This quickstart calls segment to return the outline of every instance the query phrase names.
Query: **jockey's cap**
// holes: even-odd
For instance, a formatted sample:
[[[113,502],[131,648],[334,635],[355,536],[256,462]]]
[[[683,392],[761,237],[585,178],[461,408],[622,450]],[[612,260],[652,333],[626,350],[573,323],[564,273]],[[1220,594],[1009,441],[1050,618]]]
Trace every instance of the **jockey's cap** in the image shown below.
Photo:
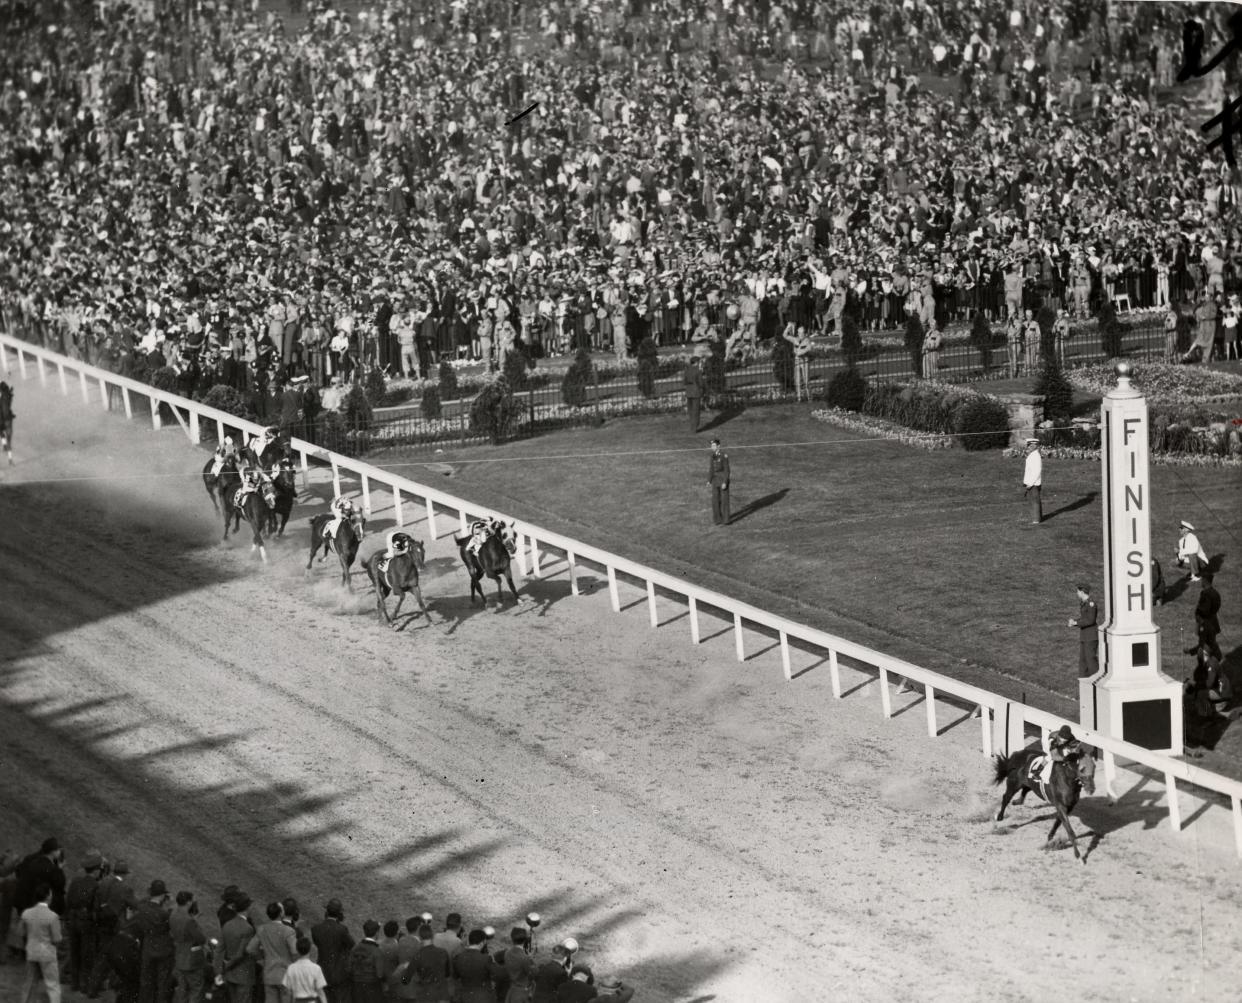
[[[226,436],[224,440],[224,445],[230,448],[234,446],[234,439],[230,436]]]
[[[1069,740],[1073,738],[1071,727],[1066,723],[1059,728],[1057,733],[1060,738]]]

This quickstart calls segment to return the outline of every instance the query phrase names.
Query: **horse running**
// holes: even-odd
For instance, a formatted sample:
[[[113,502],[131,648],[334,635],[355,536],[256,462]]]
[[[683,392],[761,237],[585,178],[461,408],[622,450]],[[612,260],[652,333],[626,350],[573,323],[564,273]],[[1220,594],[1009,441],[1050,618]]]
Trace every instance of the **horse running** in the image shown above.
[[[268,529],[269,533],[282,537],[297,496],[296,477],[291,458],[285,457],[271,470],[271,477],[275,492],[275,500]]]
[[[277,500],[275,487],[270,481],[264,480],[257,489],[246,493],[239,508],[252,530],[252,553],[257,548],[264,563],[268,560],[262,532],[268,527]]]
[[[423,615],[431,622],[430,614],[422,596],[419,578],[419,569],[425,566],[425,548],[423,543],[404,533],[394,535],[394,541],[404,540],[408,548],[407,552],[394,555],[382,571],[380,567],[384,552],[378,550],[364,561],[364,568],[375,589],[378,613],[390,627],[395,627],[394,619],[398,614],[407,594],[414,594]],[[398,603],[390,617],[386,607],[386,599],[390,593],[398,594]]]
[[[471,579],[471,600],[472,604],[476,593],[486,607],[486,598],[481,582],[485,576],[494,579],[497,585],[498,603],[503,603],[504,596],[501,576],[507,582],[515,601],[521,601],[513,581],[510,568],[512,556],[516,553],[516,532],[512,523],[504,523],[497,520],[492,523],[494,531],[480,547],[477,555],[469,554],[466,547],[471,537],[454,537],[463,563]]]
[[[356,511],[350,519],[341,523],[330,540],[324,537],[324,529],[333,517],[327,513],[321,513],[311,519],[311,547],[306,568],[310,569],[316,554],[321,546],[324,547],[320,562],[326,559],[330,549],[335,552],[340,563],[343,584],[352,592],[352,584],[350,570],[357,555],[360,543],[366,533],[366,519],[363,513]]]
[[[13,390],[7,382],[0,381],[0,444],[7,455],[9,466],[13,465],[12,443],[14,415],[12,408]]]
[[[1076,858],[1083,864],[1086,858],[1079,852],[1076,835],[1070,823],[1069,815],[1078,802],[1081,793],[1094,794],[1095,758],[1085,752],[1071,760],[1054,762],[1050,779],[1046,785],[1031,776],[1031,764],[1045,753],[1037,746],[1021,750],[1008,757],[995,756],[995,784],[1006,783],[1006,788],[994,821],[1001,821],[1010,802],[1018,794],[1015,804],[1023,804],[1027,791],[1032,791],[1051,804],[1057,814],[1047,838],[1047,845],[1051,845],[1058,828],[1063,826],[1071,841]]]
[[[202,471],[203,484],[217,514],[221,511],[217,496],[222,496],[227,476],[231,474],[232,478],[239,480],[239,473],[236,460],[231,456],[225,459],[218,474],[212,473],[217,459],[213,456],[206,461]]]

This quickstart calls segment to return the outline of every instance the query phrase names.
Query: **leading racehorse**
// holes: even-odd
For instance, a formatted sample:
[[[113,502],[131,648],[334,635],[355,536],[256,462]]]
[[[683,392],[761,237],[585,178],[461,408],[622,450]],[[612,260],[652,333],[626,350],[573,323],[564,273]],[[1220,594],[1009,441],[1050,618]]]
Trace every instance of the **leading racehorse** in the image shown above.
[[[472,604],[476,593],[486,607],[486,597],[480,581],[486,576],[493,578],[497,583],[498,603],[503,603],[503,589],[501,577],[507,582],[515,600],[521,602],[510,571],[511,557],[516,553],[517,539],[514,524],[493,520],[491,534],[480,547],[477,555],[470,554],[466,547],[471,537],[454,537],[454,541],[458,546],[460,555],[471,579],[471,600]]]
[[[217,500],[217,495],[223,495],[223,491],[227,475],[229,474],[240,483],[237,463],[234,457],[229,456],[224,460],[218,473],[212,473],[217,458],[213,456],[207,460],[202,471],[203,483],[216,512],[220,513],[220,506]]]
[[[1086,860],[1079,852],[1076,835],[1070,823],[1069,816],[1084,791],[1088,796],[1094,793],[1095,758],[1086,752],[1067,760],[1054,762],[1049,781],[1045,784],[1039,778],[1037,768],[1036,777],[1031,775],[1032,764],[1045,753],[1037,745],[1019,751],[1008,757],[995,756],[995,784],[1006,783],[1006,788],[995,821],[1001,821],[1010,802],[1018,794],[1015,804],[1022,804],[1028,791],[1032,791],[1051,804],[1057,814],[1046,841],[1050,844],[1058,828],[1063,826],[1070,838],[1076,858],[1083,864]]]
[[[239,507],[242,514],[252,529],[252,552],[257,548],[265,564],[268,560],[262,532],[267,528],[277,501],[275,488],[271,480],[261,480],[258,489],[246,492]],[[236,505],[236,494],[234,504]]]
[[[330,549],[337,554],[342,574],[342,583],[352,591],[352,584],[350,570],[356,557],[359,545],[366,533],[366,516],[361,512],[355,511],[349,520],[341,522],[331,540],[324,537],[324,530],[333,516],[327,512],[311,518],[311,547],[306,568],[310,569],[315,556],[321,545],[324,551],[320,559],[325,560]]]
[[[271,478],[275,491],[275,504],[272,509],[269,532],[282,537],[297,496],[296,476],[291,458],[285,455],[271,471]],[[279,527],[276,526],[279,518]]]
[[[407,592],[414,595],[424,616],[431,622],[431,617],[421,593],[418,570],[425,566],[425,548],[423,543],[404,533],[396,533],[393,542],[405,540],[407,552],[394,555],[382,570],[380,566],[384,555],[383,550],[378,550],[365,560],[364,568],[376,591],[377,610],[390,627],[395,627],[393,620],[398,614]],[[386,599],[390,593],[398,594],[398,603],[390,617],[386,607]]]
[[[7,382],[0,381],[0,443],[7,455],[9,465],[13,465],[12,443],[14,414],[12,408],[13,390]]]

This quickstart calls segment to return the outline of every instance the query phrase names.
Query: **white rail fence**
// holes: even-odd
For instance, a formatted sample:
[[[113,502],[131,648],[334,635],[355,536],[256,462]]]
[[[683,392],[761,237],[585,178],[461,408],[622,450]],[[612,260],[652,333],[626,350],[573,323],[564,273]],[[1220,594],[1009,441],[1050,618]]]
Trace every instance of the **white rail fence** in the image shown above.
[[[618,582],[622,575],[644,585],[651,627],[659,627],[658,590],[687,604],[691,642],[701,643],[701,613],[704,609],[720,611],[732,619],[737,661],[746,661],[745,627],[762,629],[777,639],[785,678],[792,680],[791,644],[797,643],[826,659],[833,697],[842,699],[842,659],[850,660],[849,668],[878,674],[880,709],[885,718],[893,716],[891,677],[924,686],[927,733],[934,738],[953,725],[941,729],[936,700],[978,710],[982,753],[990,758],[996,748],[1019,748],[1026,744],[1028,729],[1038,731],[1042,740],[1066,722],[1087,742],[1101,750],[1106,791],[1115,798],[1114,785],[1121,762],[1146,767],[1165,788],[1171,831],[1182,832],[1183,819],[1179,804],[1178,782],[1212,793],[1231,808],[1236,851],[1242,858],[1242,784],[1194,765],[1083,729],[1075,723],[769,612],[670,575],[415,482],[358,459],[347,457],[296,437],[290,443],[305,475],[312,459],[330,466],[336,492],[340,494],[342,473],[358,476],[364,508],[370,509],[372,490],[378,486],[391,492],[396,525],[403,526],[410,520],[407,500],[423,510],[431,539],[442,536],[437,517],[451,518],[464,536],[473,517],[499,517],[513,522],[518,533],[517,562],[522,575],[543,576],[551,556],[563,555],[572,595],[580,595],[579,576],[584,565],[596,567],[606,575],[612,610],[622,611]],[[257,434],[260,425],[32,345],[0,333],[0,369],[46,383],[54,373],[63,394],[70,394],[70,382],[77,382],[84,404],[110,409],[116,400],[130,419],[135,415],[135,397],[149,400],[153,429],[163,427],[158,404],[166,404],[193,444],[200,445],[205,422],[221,440],[227,427]],[[92,388],[98,386],[99,400],[93,399]]]

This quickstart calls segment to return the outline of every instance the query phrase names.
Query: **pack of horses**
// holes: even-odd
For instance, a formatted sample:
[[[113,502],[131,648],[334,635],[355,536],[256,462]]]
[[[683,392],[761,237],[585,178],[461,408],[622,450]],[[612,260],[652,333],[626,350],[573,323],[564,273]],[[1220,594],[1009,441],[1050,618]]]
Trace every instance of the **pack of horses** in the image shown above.
[[[261,481],[259,489],[244,494],[239,502],[243,480],[238,460],[230,456],[215,471],[215,456],[208,460],[202,471],[203,484],[218,515],[224,516],[223,542],[239,530],[243,518],[252,531],[252,552],[257,550],[266,563],[265,537],[283,535],[297,497],[296,476],[292,458],[279,442],[272,442],[257,459],[257,466],[272,474]],[[425,545],[410,534],[397,533],[393,541],[405,543],[404,550],[385,562],[380,549],[362,561],[362,568],[375,591],[378,617],[391,627],[407,595],[413,595],[430,623],[431,617],[421,592],[419,572],[425,568]],[[484,606],[488,605],[482,582],[486,577],[496,581],[498,609],[504,603],[504,583],[516,603],[521,601],[512,576],[511,566],[518,542],[513,524],[491,519],[489,535],[476,554],[469,551],[470,535],[453,538],[470,579],[472,605],[477,597]],[[352,570],[368,528],[365,514],[357,512],[338,522],[330,535],[325,535],[333,516],[323,512],[310,519],[310,547],[306,569],[311,570],[317,555],[321,564],[332,552],[337,558],[343,586],[353,592]],[[398,599],[396,609],[390,615],[385,601],[394,593]]]

